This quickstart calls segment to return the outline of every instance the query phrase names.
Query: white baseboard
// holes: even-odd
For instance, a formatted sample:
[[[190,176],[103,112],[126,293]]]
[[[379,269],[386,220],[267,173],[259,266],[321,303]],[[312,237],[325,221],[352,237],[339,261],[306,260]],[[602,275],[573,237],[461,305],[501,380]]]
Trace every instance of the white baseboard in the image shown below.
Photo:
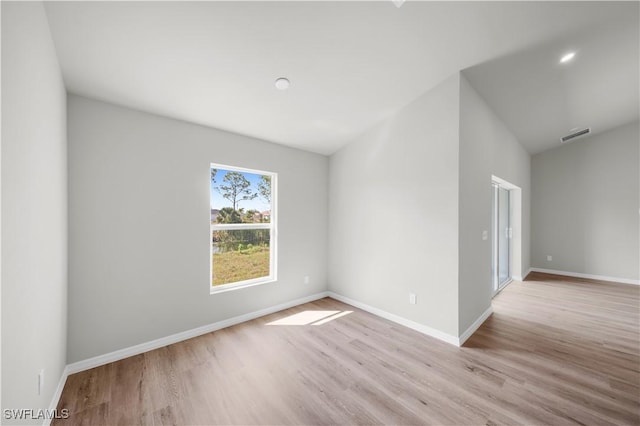
[[[453,345],[460,346],[460,339],[456,337],[427,326],[385,311],[346,297],[336,293],[329,291],[328,296],[342,302],[353,306],[359,308],[372,314],[399,324],[417,331],[429,336],[433,337]]]
[[[523,280],[527,278],[528,275],[532,272],[533,272],[533,268],[529,268],[526,273],[523,277]]]
[[[524,274],[523,276],[512,276],[512,279],[518,281],[524,281],[529,274],[530,273],[532,272],[532,268],[529,268]]]
[[[493,312],[492,306],[488,306],[490,307],[485,311],[464,331],[459,338],[458,346],[462,346],[468,338],[472,336],[472,335],[484,322]]]
[[[626,284],[640,285],[640,280],[605,276],[564,271],[533,267],[529,271],[560,275],[581,278],[592,279],[597,280],[614,282]]]
[[[328,292],[322,292],[316,294],[291,301],[257,311],[248,313],[225,320],[192,329],[140,344],[69,364],[66,368],[67,375],[90,369],[159,348],[205,334],[264,316],[273,313],[299,305],[323,298],[328,296]]]
[[[52,398],[49,408],[49,413],[53,413],[56,408],[58,404],[69,373],[69,367],[65,366],[62,373],[60,378],[56,389]],[[43,426],[50,426],[52,419],[46,416],[43,422]]]

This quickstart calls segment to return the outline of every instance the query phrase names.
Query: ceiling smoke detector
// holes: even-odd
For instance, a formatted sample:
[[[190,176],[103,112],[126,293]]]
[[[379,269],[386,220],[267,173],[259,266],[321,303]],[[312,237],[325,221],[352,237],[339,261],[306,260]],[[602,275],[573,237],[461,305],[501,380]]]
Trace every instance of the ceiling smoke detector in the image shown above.
[[[561,143],[565,143],[570,141],[581,136],[589,134],[592,130],[589,128],[585,128],[581,130],[580,130],[565,136],[560,139]]]
[[[275,80],[275,87],[279,90],[284,90],[288,89],[290,85],[290,81],[287,78],[281,77]]]

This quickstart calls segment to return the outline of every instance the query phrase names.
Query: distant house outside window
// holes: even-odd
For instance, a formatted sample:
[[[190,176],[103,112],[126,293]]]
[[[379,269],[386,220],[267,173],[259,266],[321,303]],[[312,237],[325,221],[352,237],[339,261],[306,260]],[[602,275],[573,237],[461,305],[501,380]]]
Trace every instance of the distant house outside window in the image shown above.
[[[276,192],[277,174],[270,172],[260,171],[216,164],[211,164],[210,198],[211,220],[210,234],[211,262],[211,293],[219,292],[274,281],[276,277]]]

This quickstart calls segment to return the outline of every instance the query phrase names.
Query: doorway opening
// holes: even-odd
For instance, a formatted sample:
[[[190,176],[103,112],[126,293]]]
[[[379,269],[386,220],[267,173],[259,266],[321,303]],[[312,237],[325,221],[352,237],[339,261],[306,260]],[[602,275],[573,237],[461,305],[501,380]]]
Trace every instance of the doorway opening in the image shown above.
[[[492,176],[492,288],[494,296],[514,279],[521,280],[521,192],[520,188],[496,176]]]

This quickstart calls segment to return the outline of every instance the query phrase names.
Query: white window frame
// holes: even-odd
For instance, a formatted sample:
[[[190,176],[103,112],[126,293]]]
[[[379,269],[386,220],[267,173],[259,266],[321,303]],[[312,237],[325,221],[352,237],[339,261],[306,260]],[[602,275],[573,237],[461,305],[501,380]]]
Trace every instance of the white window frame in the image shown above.
[[[210,225],[209,240],[210,251],[209,262],[210,266],[208,283],[209,281],[210,294],[215,294],[269,283],[277,281],[277,173],[259,170],[226,165],[215,163],[210,163],[210,170],[213,168],[239,172],[270,176],[271,178],[271,211],[269,223],[241,224],[226,224]],[[244,229],[270,229],[270,274],[267,276],[214,286],[212,285],[213,269],[213,263],[212,259],[213,251],[213,244],[211,240],[211,235],[214,230],[241,230]]]

